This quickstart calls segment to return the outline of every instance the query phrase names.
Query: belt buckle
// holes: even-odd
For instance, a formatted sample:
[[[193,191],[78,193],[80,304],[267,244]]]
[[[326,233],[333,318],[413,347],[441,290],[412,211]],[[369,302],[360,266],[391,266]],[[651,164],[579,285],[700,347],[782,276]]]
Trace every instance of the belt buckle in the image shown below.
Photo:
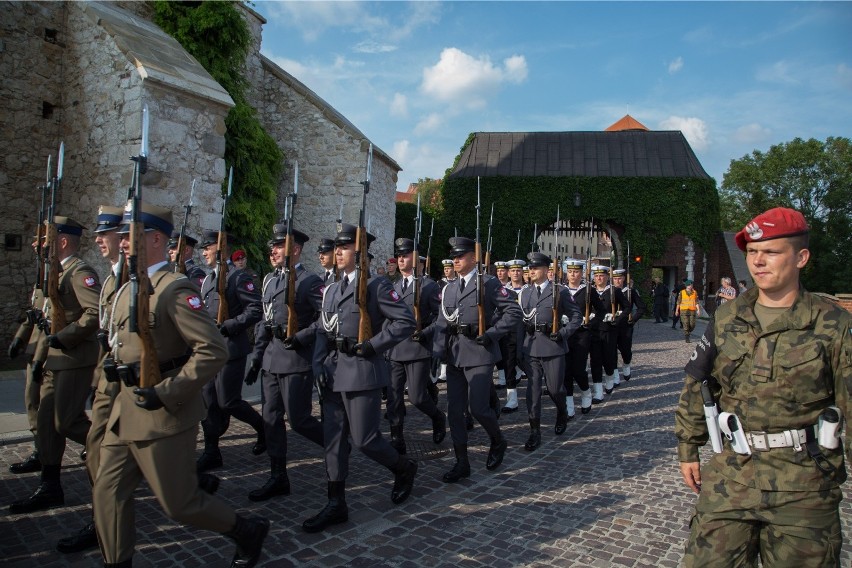
[[[765,431],[755,431],[753,432],[749,432],[748,436],[748,440],[750,444],[753,449],[762,452],[767,452],[771,450],[768,436]],[[762,447],[758,447],[757,440],[764,446]]]

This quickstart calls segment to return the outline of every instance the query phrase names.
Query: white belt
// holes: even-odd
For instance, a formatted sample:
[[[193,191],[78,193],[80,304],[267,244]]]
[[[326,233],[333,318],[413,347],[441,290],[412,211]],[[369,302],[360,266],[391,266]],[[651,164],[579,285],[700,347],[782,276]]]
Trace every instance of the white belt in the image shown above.
[[[811,426],[803,429],[793,430],[788,430],[776,433],[768,433],[760,431],[746,432],[745,435],[750,447],[758,451],[768,451],[775,448],[780,448],[793,447],[797,452],[802,450],[802,446],[807,442],[807,432],[810,428],[813,432],[816,426]]]

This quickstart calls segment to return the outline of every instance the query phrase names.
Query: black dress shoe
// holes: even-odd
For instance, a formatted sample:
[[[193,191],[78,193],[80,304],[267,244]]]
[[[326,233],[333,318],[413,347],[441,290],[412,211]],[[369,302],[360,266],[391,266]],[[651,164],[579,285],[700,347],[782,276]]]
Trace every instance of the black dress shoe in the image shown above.
[[[528,440],[524,443],[524,449],[528,451],[533,451],[538,448],[541,444],[541,436],[539,428],[533,428],[530,433]],[[491,461],[491,456],[489,454],[489,465]],[[489,470],[494,468],[486,466]],[[493,467],[497,467],[498,464]]]
[[[452,469],[443,475],[442,481],[446,483],[454,483],[460,481],[461,479],[470,477],[470,466],[468,460],[457,460]]]
[[[197,461],[197,472],[200,473],[219,467],[223,465],[222,457],[220,452],[216,449],[215,453],[206,451],[202,453],[202,454]]]
[[[519,407],[513,407],[503,406],[502,411],[502,413],[513,413],[517,411]]]
[[[328,501],[326,505],[320,513],[304,521],[302,527],[305,532],[312,533],[320,532],[329,526],[346,522],[348,519],[348,509],[345,499],[345,482],[339,481],[328,481]]]
[[[566,412],[565,414],[558,414],[556,420],[554,431],[556,435],[562,435],[566,430],[568,421],[574,417],[572,416],[568,416]]]
[[[446,417],[439,409],[437,416],[432,420],[433,440],[434,445],[440,444],[445,439],[446,433]]]
[[[83,450],[79,455],[81,461],[85,462],[87,457],[87,451],[85,450]]]
[[[586,414],[587,414],[591,411],[592,407],[591,406],[589,407],[581,407],[581,413],[585,415]]]
[[[98,541],[94,523],[89,523],[76,534],[72,536],[63,538],[58,541],[56,548],[58,552],[66,554],[80,552],[98,547]]]
[[[11,464],[9,468],[10,472],[14,474],[21,474],[41,471],[42,467],[38,454],[35,451],[22,462]]]
[[[235,527],[224,535],[233,539],[236,543],[236,550],[230,568],[250,568],[256,565],[261,555],[263,543],[268,533],[270,526],[269,520],[262,518],[253,518],[247,519],[237,515]]]
[[[265,453],[267,448],[265,438],[265,432],[259,432],[258,436],[256,441],[252,447],[252,454],[257,456]]]
[[[417,461],[403,458],[405,463],[401,471],[395,472],[395,477],[391,497],[393,503],[399,504],[405,501],[409,496],[413,488],[413,483],[418,469],[418,465]]]
[[[491,445],[486,464],[486,469],[493,470],[500,466],[504,458],[504,455],[508,445],[506,439],[501,439],[500,441]]]
[[[16,514],[29,513],[48,509],[64,505],[64,493],[62,488],[58,481],[54,482],[43,482],[34,493],[25,499],[13,502],[9,508],[10,514]]]

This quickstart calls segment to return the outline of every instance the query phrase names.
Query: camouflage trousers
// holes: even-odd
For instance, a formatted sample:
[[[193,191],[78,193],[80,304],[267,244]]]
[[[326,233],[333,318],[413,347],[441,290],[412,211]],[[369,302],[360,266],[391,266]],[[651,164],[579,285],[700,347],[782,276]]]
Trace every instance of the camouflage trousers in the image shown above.
[[[683,327],[684,335],[688,338],[695,328],[696,324],[696,320],[697,312],[693,310],[681,310],[680,315],[681,320]]]
[[[699,498],[690,525],[690,537],[686,546],[683,567],[757,567],[759,558],[763,568],[808,568],[839,567],[842,539],[839,509],[842,493],[840,488],[817,492],[765,491],[745,486],[718,475],[707,468]]]

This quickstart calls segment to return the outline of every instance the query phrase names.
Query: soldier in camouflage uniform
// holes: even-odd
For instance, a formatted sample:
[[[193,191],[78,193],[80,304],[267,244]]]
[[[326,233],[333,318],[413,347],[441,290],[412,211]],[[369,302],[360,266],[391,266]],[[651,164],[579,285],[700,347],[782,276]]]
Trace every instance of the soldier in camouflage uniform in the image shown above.
[[[679,459],[684,482],[699,495],[684,559],[684,566],[756,566],[758,557],[764,567],[777,566],[818,567],[839,565],[842,538],[839,509],[846,473],[839,426],[852,412],[852,316],[841,308],[804,290],[799,283],[799,273],[809,260],[807,223],[798,211],[777,207],[758,216],[736,235],[737,246],[746,251],[746,263],[757,286],[735,300],[720,306],[688,365],[686,380],[676,415]],[[704,417],[705,396],[712,394],[720,410],[737,416],[745,442],[736,451],[723,435],[720,454],[714,454],[701,471],[698,449],[708,441],[710,431]],[[718,422],[720,428],[736,426],[736,422],[724,414]],[[702,396],[701,387],[704,379],[709,387]],[[833,417],[837,435],[828,428]]]

